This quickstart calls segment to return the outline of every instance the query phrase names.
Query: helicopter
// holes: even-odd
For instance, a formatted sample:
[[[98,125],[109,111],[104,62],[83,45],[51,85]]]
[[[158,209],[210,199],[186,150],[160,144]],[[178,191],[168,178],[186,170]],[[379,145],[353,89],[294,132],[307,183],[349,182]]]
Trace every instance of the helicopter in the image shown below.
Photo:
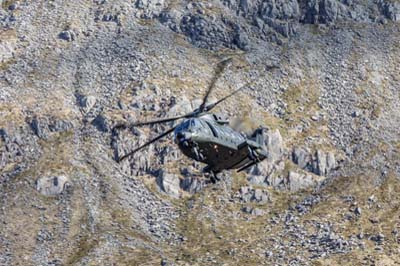
[[[196,161],[206,164],[203,172],[208,175],[213,183],[219,180],[218,174],[224,170],[236,169],[240,172],[249,168],[267,158],[268,153],[264,145],[264,127],[257,128],[249,137],[243,133],[236,130],[229,126],[229,120],[223,116],[209,112],[222,102],[231,97],[246,87],[246,85],[241,87],[219,100],[211,104],[207,104],[208,98],[215,86],[216,82],[231,59],[229,58],[222,61],[218,64],[213,78],[209,86],[200,106],[193,111],[183,115],[155,120],[135,123],[131,124],[128,128],[183,120],[163,133],[115,160],[121,162],[142,149],[172,133],[174,141],[184,155]],[[113,127],[116,129],[127,128],[126,124],[120,124]]]

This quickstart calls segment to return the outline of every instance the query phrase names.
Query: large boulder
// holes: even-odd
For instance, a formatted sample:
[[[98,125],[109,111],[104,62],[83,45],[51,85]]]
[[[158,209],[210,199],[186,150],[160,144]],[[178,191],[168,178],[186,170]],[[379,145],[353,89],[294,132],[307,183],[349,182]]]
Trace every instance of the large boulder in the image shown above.
[[[39,178],[36,182],[36,190],[40,193],[45,196],[55,196],[59,195],[65,191],[71,184],[68,177],[62,175],[60,176],[47,176]]]
[[[86,113],[90,112],[91,109],[95,106],[96,102],[96,97],[92,95],[87,95],[89,96],[83,96],[80,101],[80,104],[83,112]]]
[[[309,149],[302,147],[295,147],[292,152],[292,161],[300,167],[300,168],[321,176],[325,176],[329,174],[331,170],[335,169],[337,165],[334,153],[330,151],[327,152],[322,150],[318,150],[313,153]]]
[[[264,204],[270,202],[271,200],[269,193],[265,190],[256,188],[256,189],[251,186],[245,186],[240,188],[239,193],[239,197],[241,201],[246,203],[249,202],[256,202],[254,203]]]
[[[182,189],[183,190],[188,192],[192,194],[198,192],[202,190],[205,185],[205,182],[198,178],[199,177],[188,176],[181,180],[180,182],[180,186]]]
[[[280,185],[282,180],[278,180],[275,178],[271,178],[278,172],[282,171],[285,165],[284,164],[283,159],[285,155],[285,149],[283,139],[278,129],[274,131],[268,131],[265,135],[265,147],[268,152],[267,158],[263,161],[252,167],[248,171],[249,175],[248,179],[252,184],[257,185],[272,185],[275,187]]]
[[[314,186],[319,182],[313,178],[312,175],[305,175],[290,171],[287,178],[286,183],[288,190],[294,192],[299,190],[308,188]]]
[[[316,151],[315,157],[312,171],[318,175],[323,176],[324,176],[328,175],[331,170],[335,168],[336,168],[336,162],[334,154],[331,152],[326,152],[319,150]]]
[[[104,132],[109,132],[110,130],[110,122],[104,114],[99,114],[99,115],[95,117],[95,119],[91,122],[93,126],[95,126],[99,131]]]
[[[400,21],[400,2],[394,1],[389,1],[379,0],[378,3],[382,12],[385,17],[393,21]]]
[[[3,63],[11,59],[15,54],[17,46],[17,39],[16,34],[14,30],[1,30],[0,28],[0,63]]]
[[[312,160],[311,153],[310,155],[309,151],[304,148],[300,147],[295,147],[293,150],[292,154],[292,158],[293,162],[297,164],[300,168],[305,169],[307,168]]]
[[[164,0],[137,0],[135,4],[135,6],[139,11],[137,14],[138,17],[146,19],[150,19],[159,16],[159,15],[166,5]]]
[[[114,150],[114,154],[116,159],[120,159],[120,158],[146,142],[149,138],[141,129],[135,128],[130,131],[126,130],[117,130],[113,131],[114,135],[112,141],[112,146]],[[139,176],[139,175],[148,174],[155,170],[152,166],[154,161],[154,144],[152,144],[147,147],[139,152],[137,152],[130,156],[125,160],[120,163],[125,172],[127,172],[132,175]]]
[[[300,10],[299,5],[297,0],[276,0],[272,1],[264,1],[261,5],[260,12],[261,16],[275,19],[286,20],[299,18],[300,14]]]
[[[267,160],[273,163],[278,161],[281,160],[284,155],[284,150],[285,152],[283,139],[278,129],[277,129],[273,131],[268,131],[265,136],[265,143],[268,154]]]
[[[161,190],[167,194],[168,195],[174,198],[179,198],[180,196],[180,179],[178,175],[165,172],[166,171],[160,171],[162,172],[158,175],[157,182]]]
[[[42,117],[36,116],[31,119],[31,120],[29,124],[34,133],[40,138],[43,139],[48,139],[51,135],[51,133],[58,132],[64,132],[69,130],[73,128],[73,123],[67,120],[65,120],[59,119],[55,117],[48,116]]]

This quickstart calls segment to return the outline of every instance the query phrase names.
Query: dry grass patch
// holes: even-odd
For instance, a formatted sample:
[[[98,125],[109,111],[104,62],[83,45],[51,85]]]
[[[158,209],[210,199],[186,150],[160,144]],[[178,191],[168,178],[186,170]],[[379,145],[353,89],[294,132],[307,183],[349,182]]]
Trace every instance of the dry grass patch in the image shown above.
[[[10,103],[2,103],[4,104],[0,104],[0,118],[1,116],[0,123],[0,127],[4,127],[11,123],[15,126],[17,126],[21,125],[25,123],[25,116],[24,118],[22,107],[18,105]]]

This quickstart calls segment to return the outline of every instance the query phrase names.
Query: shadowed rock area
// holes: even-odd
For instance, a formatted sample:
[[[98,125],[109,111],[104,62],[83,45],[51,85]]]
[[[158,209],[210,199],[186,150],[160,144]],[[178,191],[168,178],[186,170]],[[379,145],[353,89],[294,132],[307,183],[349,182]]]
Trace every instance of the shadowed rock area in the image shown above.
[[[399,262],[400,198],[400,5],[399,1],[319,0],[225,0],[201,1],[154,0],[0,1],[0,265],[395,265]],[[212,103],[247,83],[246,88],[214,110],[230,118],[232,126],[247,133],[262,125],[265,129],[266,160],[242,173],[224,171],[215,185],[202,173],[203,165],[185,157],[169,137],[152,144],[119,164],[116,159],[173,126],[174,122],[133,128],[114,126],[184,114],[200,105],[218,62],[229,57],[233,59],[217,82],[210,98]]]

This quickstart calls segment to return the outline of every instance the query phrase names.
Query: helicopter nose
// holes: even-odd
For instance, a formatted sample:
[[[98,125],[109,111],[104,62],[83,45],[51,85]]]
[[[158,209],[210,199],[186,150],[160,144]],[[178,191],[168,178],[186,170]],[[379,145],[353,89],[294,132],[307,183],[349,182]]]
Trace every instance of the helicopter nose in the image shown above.
[[[178,140],[184,138],[184,133],[182,132],[178,132],[178,133],[176,137]]]
[[[181,144],[187,143],[188,139],[189,141],[191,137],[191,133],[187,132],[178,132],[176,136],[175,141],[176,143]]]

